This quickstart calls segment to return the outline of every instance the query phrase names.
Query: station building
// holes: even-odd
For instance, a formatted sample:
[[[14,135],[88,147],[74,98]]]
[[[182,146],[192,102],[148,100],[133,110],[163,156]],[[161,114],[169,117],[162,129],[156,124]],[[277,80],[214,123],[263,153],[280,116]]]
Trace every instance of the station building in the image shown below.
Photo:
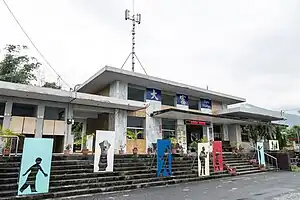
[[[74,90],[67,91],[6,82],[0,82],[0,124],[16,133],[23,133],[26,137],[47,138],[54,138],[54,152],[63,152],[64,146],[68,144],[73,144],[72,124],[74,121],[83,123],[82,131],[86,133],[94,133],[98,130],[115,130],[115,153],[117,154],[120,148],[125,147],[125,152],[131,153],[133,146],[137,145],[139,153],[146,153],[148,147],[152,148],[157,139],[175,137],[185,152],[193,141],[199,140],[205,137],[208,140],[220,140],[226,142],[250,143],[249,136],[243,132],[241,127],[250,123],[278,121],[283,119],[282,113],[261,108],[247,104],[245,98],[238,97],[192,86],[142,74],[117,68],[106,66]],[[127,138],[127,131],[135,132],[138,136],[135,142]]]

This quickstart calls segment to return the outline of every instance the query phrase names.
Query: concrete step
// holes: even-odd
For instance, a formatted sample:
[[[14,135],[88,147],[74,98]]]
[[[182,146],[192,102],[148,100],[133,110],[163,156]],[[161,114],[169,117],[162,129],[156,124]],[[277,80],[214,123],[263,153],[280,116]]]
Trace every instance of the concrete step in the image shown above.
[[[50,180],[50,188],[53,186],[57,186],[70,185],[75,184],[75,185],[87,183],[95,183],[100,182],[102,183],[111,181],[110,182],[114,183],[115,181],[119,181],[139,179],[153,178],[157,176],[155,172],[150,172],[152,173],[139,174],[122,176],[118,175],[110,176],[90,177],[84,177],[84,176],[71,179],[62,179]],[[3,183],[3,185],[1,180],[0,187],[0,191],[2,191],[12,189],[17,189],[17,180],[16,178],[10,183]],[[194,173],[190,172],[190,173],[178,171],[173,173],[173,175],[179,176],[184,175],[191,175]]]
[[[155,181],[151,180],[147,182],[143,182],[139,183],[124,185],[117,185],[105,187],[100,187],[96,185],[96,187],[92,188],[88,187],[88,188],[81,189],[69,190],[57,192],[52,192],[45,194],[33,195],[29,198],[32,199],[38,199],[55,198],[64,197],[64,198],[69,196],[69,199],[73,199],[71,198],[78,195],[91,194],[101,193],[108,192],[113,192],[123,190],[125,190],[141,188],[157,186],[168,185],[181,183],[195,181],[228,176],[228,175],[217,175],[214,177],[196,177],[198,176],[188,177],[184,176],[172,177],[157,179]],[[8,199],[16,193],[16,192],[11,190],[11,191],[0,192],[0,194],[2,198],[0,198],[1,200]],[[28,197],[23,196],[25,197],[19,197],[13,199],[27,199]]]

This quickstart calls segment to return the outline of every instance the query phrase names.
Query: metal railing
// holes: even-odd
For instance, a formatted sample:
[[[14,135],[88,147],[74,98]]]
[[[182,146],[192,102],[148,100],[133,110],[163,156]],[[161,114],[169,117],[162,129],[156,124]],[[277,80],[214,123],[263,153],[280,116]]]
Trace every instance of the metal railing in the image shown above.
[[[268,158],[264,160],[268,163],[268,164],[273,166],[274,168],[275,166],[277,171],[278,169],[278,162],[277,158],[265,152],[264,151],[265,158]],[[252,159],[256,158],[257,151],[260,151],[257,148],[252,145],[248,143],[242,143],[248,145],[253,151],[254,149],[254,155],[253,153]]]
[[[12,136],[6,135],[8,136],[2,135],[4,136],[0,136],[0,137],[3,142],[3,138],[6,138],[6,140],[14,138],[16,139],[16,143],[15,148],[14,156],[17,156],[17,154],[19,143],[19,137],[17,136]],[[12,153],[12,148],[13,140],[10,140],[9,157]],[[2,153],[4,148],[6,147],[4,145],[1,149],[0,155],[4,155]],[[5,144],[5,142],[2,143]]]
[[[264,151],[265,158],[267,155],[267,161],[269,164],[270,165],[275,166],[277,171],[278,169],[278,162],[277,158],[265,152]],[[268,162],[269,161],[271,162]]]

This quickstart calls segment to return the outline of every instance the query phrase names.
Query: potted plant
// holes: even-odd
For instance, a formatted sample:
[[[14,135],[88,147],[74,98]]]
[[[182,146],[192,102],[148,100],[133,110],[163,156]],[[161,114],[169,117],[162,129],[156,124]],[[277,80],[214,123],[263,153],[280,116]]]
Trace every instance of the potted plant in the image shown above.
[[[232,149],[232,153],[235,154],[239,153],[238,152],[238,143],[236,142],[232,142],[231,145]]]
[[[120,145],[119,153],[120,155],[124,154],[124,149],[126,145]]]
[[[64,153],[65,155],[69,155],[71,150],[72,146],[71,144],[67,144],[65,147]]]
[[[147,151],[148,154],[152,154],[153,152],[153,148],[150,146],[148,146]]]
[[[82,138],[82,143],[83,147],[82,150],[82,154],[86,156],[87,154],[88,156],[89,150],[87,147],[87,137],[91,135],[91,136],[95,136],[95,134],[93,133],[91,134],[84,134]]]
[[[21,134],[14,133],[9,129],[3,129],[1,126],[0,129],[0,137],[3,136],[2,138],[4,139],[3,142],[4,140],[2,152],[3,156],[9,156],[10,152],[11,152],[11,148],[12,140],[13,139],[12,136],[16,136],[20,137],[21,136],[25,136]],[[16,150],[17,152],[17,149]]]
[[[132,150],[133,155],[137,155],[138,153],[138,148],[136,147],[135,146]]]
[[[133,145],[132,152],[135,156],[138,152],[137,141],[137,136],[138,134],[142,134],[142,131],[135,132],[135,131],[128,129],[127,130],[127,139],[129,139],[133,141]]]
[[[178,142],[177,144],[177,139],[173,137],[170,138],[172,149],[172,154],[176,154],[177,152]]]

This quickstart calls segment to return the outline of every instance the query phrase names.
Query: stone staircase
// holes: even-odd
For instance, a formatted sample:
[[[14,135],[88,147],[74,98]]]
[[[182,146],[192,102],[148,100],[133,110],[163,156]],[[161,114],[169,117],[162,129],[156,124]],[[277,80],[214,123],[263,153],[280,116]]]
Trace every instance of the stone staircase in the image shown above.
[[[10,157],[9,160],[0,159],[0,200],[9,199],[40,199],[70,197],[81,195],[90,195],[98,193],[103,193],[155,186],[167,185],[193,181],[197,181],[207,179],[225,177],[230,175],[226,171],[213,173],[212,162],[210,168],[211,172],[209,177],[198,177],[197,166],[197,161],[196,159],[192,170],[193,157],[173,155],[172,167],[173,173],[171,177],[156,177],[156,160],[155,158],[151,170],[152,157],[148,155],[140,155],[137,157],[130,155],[115,155],[114,166],[114,172],[102,173],[93,173],[93,156],[71,155],[67,156],[61,155],[54,155],[52,159],[52,166],[50,178],[50,186],[49,193],[17,197],[17,186],[19,171],[21,157]],[[249,165],[249,162],[236,157],[234,155],[225,153],[224,160],[232,167],[237,169],[238,174],[243,174],[263,172],[256,167]]]

